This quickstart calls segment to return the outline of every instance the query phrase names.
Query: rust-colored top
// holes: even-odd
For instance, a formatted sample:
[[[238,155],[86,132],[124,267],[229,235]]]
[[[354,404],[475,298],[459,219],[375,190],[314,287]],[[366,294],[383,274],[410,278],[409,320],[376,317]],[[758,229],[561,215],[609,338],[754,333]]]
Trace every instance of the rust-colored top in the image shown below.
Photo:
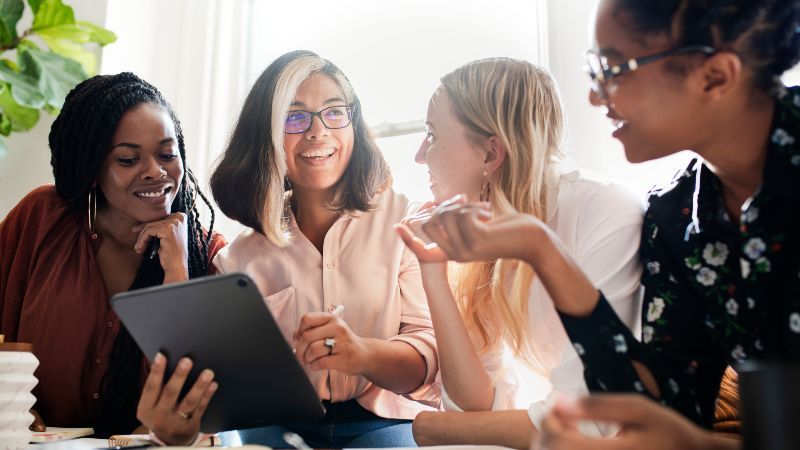
[[[35,407],[47,425],[61,427],[92,425],[101,391],[100,387],[120,325],[119,320],[111,308],[96,257],[102,238],[92,239],[85,212],[72,211],[51,185],[37,188],[27,195],[0,224],[0,331],[7,340],[30,343],[40,364],[35,373],[39,381],[33,392],[37,399]],[[209,250],[210,260],[225,243],[221,235],[214,235]]]
[[[32,345],[29,343],[22,343],[0,342],[0,351],[28,352],[32,352]]]

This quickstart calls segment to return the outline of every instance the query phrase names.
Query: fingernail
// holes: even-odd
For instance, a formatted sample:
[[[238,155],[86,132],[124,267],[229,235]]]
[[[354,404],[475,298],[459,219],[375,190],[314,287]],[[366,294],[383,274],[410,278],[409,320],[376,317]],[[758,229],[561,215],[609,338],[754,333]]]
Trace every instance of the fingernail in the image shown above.
[[[218,388],[218,383],[216,382],[211,382],[213,383],[209,386],[209,390],[212,392],[215,392]]]
[[[166,357],[161,352],[157,352],[153,360],[154,364],[162,364],[166,361]]]
[[[182,369],[188,369],[191,367],[192,363],[190,359],[185,357],[181,359],[179,363],[179,367]]]
[[[204,381],[209,381],[213,379],[214,378],[214,374],[213,370],[207,369],[205,369],[201,375],[201,379]]]

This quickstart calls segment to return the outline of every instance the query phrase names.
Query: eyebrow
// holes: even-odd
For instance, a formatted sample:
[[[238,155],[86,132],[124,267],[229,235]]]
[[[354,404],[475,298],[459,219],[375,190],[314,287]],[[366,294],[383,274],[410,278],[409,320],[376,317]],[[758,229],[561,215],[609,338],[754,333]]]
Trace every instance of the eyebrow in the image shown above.
[[[602,48],[599,50],[599,54],[606,57],[617,58],[622,58],[623,54],[617,50],[613,48]]]
[[[332,103],[340,102],[344,103],[348,103],[347,102],[346,100],[339,97],[335,97],[327,100],[323,103],[323,106]],[[297,101],[293,101],[290,105],[290,106],[295,107],[295,106],[302,107],[307,107],[303,102]]]
[[[124,148],[140,149],[141,145],[133,143],[122,142],[112,146],[112,150],[119,147]],[[163,139],[159,142],[158,146],[160,147],[175,142],[175,138],[170,137]]]

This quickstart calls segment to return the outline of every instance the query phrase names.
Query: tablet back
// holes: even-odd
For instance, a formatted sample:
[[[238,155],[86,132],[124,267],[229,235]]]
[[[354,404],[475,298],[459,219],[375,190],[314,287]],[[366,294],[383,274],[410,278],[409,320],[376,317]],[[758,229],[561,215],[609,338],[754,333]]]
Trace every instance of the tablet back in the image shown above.
[[[187,392],[203,368],[212,368],[219,386],[202,420],[201,431],[211,433],[226,430],[258,427],[293,420],[315,419],[324,416],[324,409],[317,394],[270,313],[256,285],[245,274],[236,273],[195,279],[184,283],[153,287],[119,294],[111,298],[111,305],[143,352],[151,360],[159,350],[168,357],[167,381],[181,356],[189,356],[195,363],[182,393]]]

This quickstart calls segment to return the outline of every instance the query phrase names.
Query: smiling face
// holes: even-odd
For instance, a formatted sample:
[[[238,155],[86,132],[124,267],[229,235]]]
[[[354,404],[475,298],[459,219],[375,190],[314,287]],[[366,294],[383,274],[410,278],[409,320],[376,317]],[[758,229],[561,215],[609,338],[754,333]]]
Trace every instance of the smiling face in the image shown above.
[[[692,73],[685,75],[670,72],[665,66],[670,58],[640,66],[637,70],[611,78],[604,84],[607,94],[604,99],[592,90],[589,95],[590,102],[596,106],[602,106],[615,128],[613,136],[623,144],[627,159],[631,162],[640,162],[660,158],[682,150],[694,148],[700,138],[698,134],[703,128],[704,114],[696,96],[692,95],[687,82]],[[674,47],[666,35],[657,35],[635,40],[624,18],[624,11],[618,11],[613,0],[603,0],[598,9],[595,26],[596,51],[607,58],[609,65],[621,64],[631,58],[636,58],[668,50]]]
[[[174,124],[168,112],[158,105],[144,103],[126,112],[120,121],[111,141],[112,147],[103,164],[96,185],[107,201],[106,211],[127,216],[130,220],[140,223],[150,222],[162,219],[168,215],[184,174],[184,168],[179,152]]]
[[[426,124],[428,132],[414,158],[417,163],[427,165],[430,178],[430,188],[436,202],[440,202],[458,194],[466,194],[469,200],[478,200],[481,188],[487,180],[483,175],[485,166],[486,150],[479,147],[469,135],[470,131],[458,120],[452,108],[452,104],[444,88],[440,87],[434,93],[429,103]]]
[[[293,134],[285,134],[284,139],[287,167],[287,175],[292,184],[295,195],[310,192],[324,191],[332,196],[336,185],[342,177],[350,161],[354,143],[354,134],[352,124],[340,129],[327,129],[319,117],[314,116],[309,129],[303,133]],[[337,83],[328,75],[318,72],[313,74],[301,84],[289,109],[289,115],[293,111],[304,111],[317,112],[333,106],[348,106],[346,97]]]

